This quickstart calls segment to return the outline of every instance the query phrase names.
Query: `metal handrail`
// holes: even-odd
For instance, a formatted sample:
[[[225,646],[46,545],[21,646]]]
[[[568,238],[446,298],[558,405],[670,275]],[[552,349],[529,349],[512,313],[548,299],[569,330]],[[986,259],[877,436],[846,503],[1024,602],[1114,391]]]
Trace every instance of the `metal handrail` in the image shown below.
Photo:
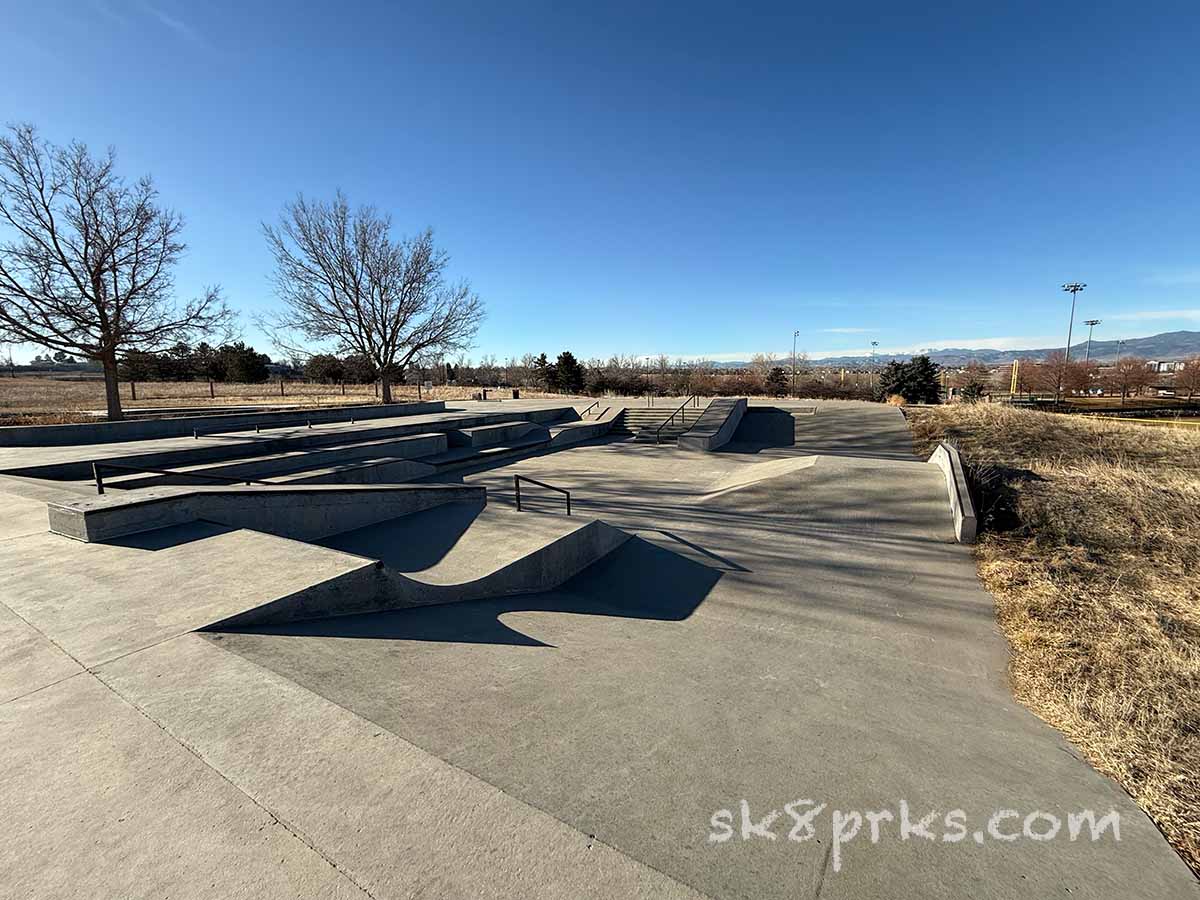
[[[600,401],[598,399],[594,401],[579,414],[581,419],[586,416],[589,411],[594,408],[599,406]]]
[[[660,443],[660,436],[661,432],[667,425],[671,423],[676,416],[685,410],[689,403],[694,403],[698,407],[698,395],[691,395],[655,430],[655,444]],[[683,424],[686,424],[686,414],[682,419]]]
[[[566,498],[566,512],[569,517],[571,514],[571,495],[569,491],[565,489],[553,486],[527,476],[519,475],[514,475],[514,486],[516,498],[516,504],[518,512],[522,510],[521,501],[520,482],[523,480],[547,489],[564,494]]]
[[[189,472],[184,472],[140,466],[131,466],[102,462],[92,462],[92,468],[98,495],[103,495],[105,491],[101,470],[105,469],[119,471],[157,474],[207,480],[227,484],[270,485],[269,482],[257,481],[248,479]]]

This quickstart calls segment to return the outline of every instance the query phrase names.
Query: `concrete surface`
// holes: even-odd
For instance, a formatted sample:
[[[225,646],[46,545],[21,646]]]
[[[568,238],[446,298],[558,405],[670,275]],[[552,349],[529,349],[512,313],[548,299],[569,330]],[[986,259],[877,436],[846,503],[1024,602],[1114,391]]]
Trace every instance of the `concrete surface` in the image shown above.
[[[0,706],[0,744],[5,750],[0,773],[0,863],[4,896],[15,898],[213,898],[364,898],[370,896],[274,815],[87,672]]]
[[[18,525],[0,541],[1,660],[0,747],[0,856],[6,892],[21,896],[374,897],[808,897],[833,898],[1196,897],[1196,881],[1128,796],[1085,764],[1063,738],[1014,702],[1005,682],[1006,650],[968,548],[955,543],[942,472],[914,457],[900,414],[869,404],[818,403],[814,415],[795,415],[795,448],[743,441],[703,455],[672,447],[599,440],[462,478],[489,489],[489,511],[505,512],[515,471],[572,490],[575,512],[638,535],[556,589],[537,594],[204,635],[188,633],[223,616],[376,563],[348,553],[262,534],[197,525],[128,544],[85,544]],[[996,810],[1120,812],[1121,841],[902,841],[892,821],[874,845],[864,832],[832,854],[831,810],[899,810],[903,799],[920,815],[961,808],[975,830]],[[725,809],[738,832],[742,799],[756,820],[802,797],[828,804],[810,841],[789,841],[790,817],[774,822],[775,838],[709,842],[714,812]],[[20,498],[70,493],[10,477],[0,489]],[[439,544],[429,538],[396,551],[426,569]],[[532,510],[561,515],[561,497],[528,495]]]

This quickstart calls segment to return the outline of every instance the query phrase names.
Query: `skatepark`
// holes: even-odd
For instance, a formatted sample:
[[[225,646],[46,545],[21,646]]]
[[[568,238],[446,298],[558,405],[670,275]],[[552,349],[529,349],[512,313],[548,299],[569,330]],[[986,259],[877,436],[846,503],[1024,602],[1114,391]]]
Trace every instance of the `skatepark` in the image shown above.
[[[1145,815],[1116,784],[1095,772],[1063,737],[1013,700],[1004,675],[1008,651],[969,550],[975,518],[953,447],[921,460],[898,408],[850,401],[695,401],[650,407],[645,401],[503,400],[177,420],[58,426],[0,443],[0,726],[8,761],[0,780],[0,858],[13,896],[364,897],[845,897],[1195,897],[1193,876]],[[1062,819],[1080,811],[1119,815],[1119,840],[1022,835],[1022,820],[1038,811]],[[791,810],[822,806],[806,836]],[[861,814],[860,827],[835,829],[834,812]],[[947,837],[950,812],[963,812],[964,838]],[[935,811],[932,836],[905,827]]]

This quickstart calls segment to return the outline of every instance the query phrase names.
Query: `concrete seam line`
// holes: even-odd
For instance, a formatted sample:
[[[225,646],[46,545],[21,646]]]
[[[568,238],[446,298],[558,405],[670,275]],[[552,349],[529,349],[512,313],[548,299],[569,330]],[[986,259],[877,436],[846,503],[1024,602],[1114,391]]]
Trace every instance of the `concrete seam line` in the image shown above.
[[[371,900],[376,900],[375,896],[288,822],[279,816],[206,760],[198,750],[178,737],[141,707],[122,694],[104,679],[98,671],[88,670],[88,674],[92,675],[103,687],[153,725],[162,733],[195,758],[206,768],[244,797],[296,840],[316,854],[340,876],[344,878]]]
[[[0,706],[27,698],[42,691],[56,686],[79,676],[92,673],[85,669],[82,669],[69,675],[38,687],[21,694],[0,702]]]
[[[643,861],[619,848],[583,831],[551,812],[512,794],[470,770],[446,759],[429,749],[395,732],[371,718],[345,706],[337,701],[286,677],[254,660],[249,659],[234,649],[216,645],[205,636],[197,634],[200,639],[204,640],[215,649],[235,655],[241,660],[267,674],[270,678],[283,681],[293,687],[341,710],[349,715],[384,731],[396,740],[416,749],[450,769],[486,786],[515,803],[557,822],[569,830],[588,839],[589,844],[602,846],[635,864],[658,874],[672,883],[683,886],[705,900],[718,900],[711,895],[647,862]]]
[[[0,606],[9,611],[13,615],[57,649],[86,671],[88,668],[84,663],[47,634],[28,620],[23,616],[6,604],[0,602]]]
[[[40,535],[46,533],[45,531],[37,530],[29,532],[15,535],[10,535],[4,538],[0,538],[0,542],[3,542]]]

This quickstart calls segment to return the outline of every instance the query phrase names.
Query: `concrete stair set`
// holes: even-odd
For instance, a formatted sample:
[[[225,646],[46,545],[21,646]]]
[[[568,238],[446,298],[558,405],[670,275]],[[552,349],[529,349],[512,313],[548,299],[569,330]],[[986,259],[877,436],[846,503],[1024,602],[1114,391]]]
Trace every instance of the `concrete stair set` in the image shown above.
[[[669,424],[665,424],[678,407],[677,402],[675,406],[649,407],[631,407],[624,410],[615,418],[609,433],[615,436],[631,437],[636,441],[654,443],[656,438],[663,443],[675,442],[696,423],[703,411],[703,407],[695,407],[689,406],[680,411]]]

